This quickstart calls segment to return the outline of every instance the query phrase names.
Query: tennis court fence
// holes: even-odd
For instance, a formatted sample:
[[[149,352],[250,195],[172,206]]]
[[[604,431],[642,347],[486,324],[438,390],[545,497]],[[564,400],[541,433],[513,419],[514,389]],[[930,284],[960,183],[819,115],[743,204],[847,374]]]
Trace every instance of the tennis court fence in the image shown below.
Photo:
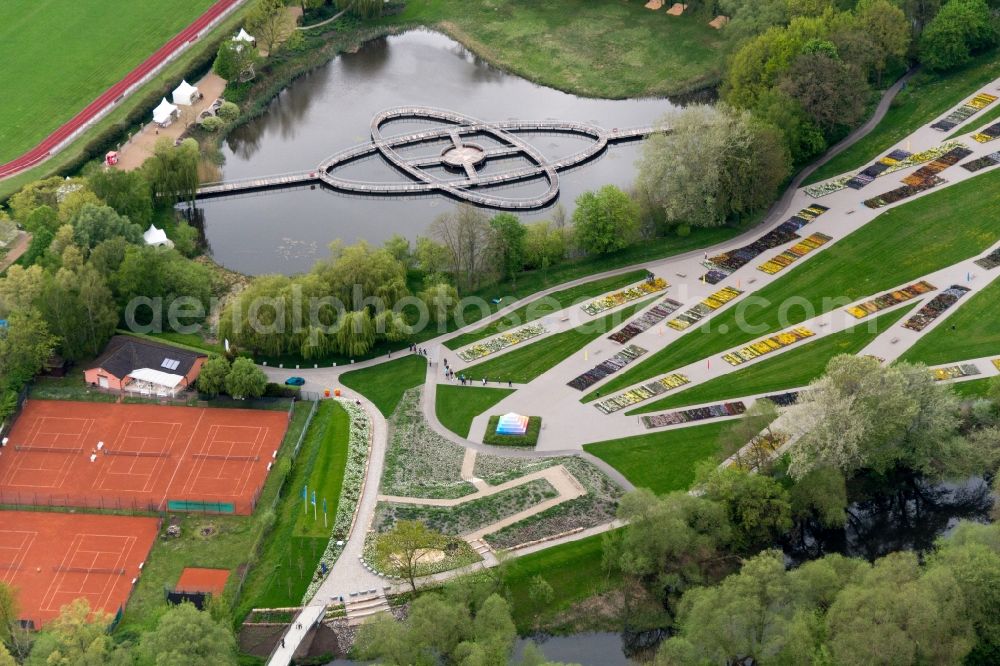
[[[170,512],[182,512],[212,514],[251,514],[259,501],[260,489],[249,499],[238,498],[221,500],[217,497],[186,495],[182,498],[169,498],[165,501],[138,499],[112,495],[59,493],[41,493],[0,490],[0,507],[25,511],[51,511],[85,509],[98,512],[133,515],[164,515]]]

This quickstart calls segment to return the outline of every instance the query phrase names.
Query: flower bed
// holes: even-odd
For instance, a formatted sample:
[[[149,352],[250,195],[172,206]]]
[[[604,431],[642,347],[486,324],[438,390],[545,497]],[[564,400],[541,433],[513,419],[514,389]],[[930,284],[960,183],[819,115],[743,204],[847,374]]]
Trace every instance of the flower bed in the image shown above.
[[[995,152],[990,154],[965,163],[960,166],[970,172],[974,172],[1000,164],[1000,152]]]
[[[529,416],[527,429],[524,435],[500,434],[496,432],[500,416],[496,415],[490,417],[483,440],[484,444],[499,446],[526,447],[534,447],[537,443],[541,427],[542,419],[538,416]]]
[[[648,416],[643,416],[640,420],[647,429],[657,428],[688,423],[715,418],[741,415],[747,410],[744,402],[738,401],[704,407]]]
[[[975,365],[970,363],[966,363],[935,369],[931,371],[935,381],[944,381],[956,379],[969,376],[973,376],[981,374],[979,368]]]
[[[805,188],[806,195],[815,198],[820,198],[841,190],[845,189],[852,176],[842,176],[832,180]]]
[[[524,326],[513,331],[506,332],[482,342],[474,344],[467,348],[458,352],[458,356],[465,361],[473,361],[497,352],[524,341],[546,333],[546,329],[540,324],[535,323]]]
[[[709,296],[697,305],[681,314],[676,318],[669,321],[667,325],[676,330],[684,330],[723,305],[741,295],[743,292],[731,287],[725,287]]]
[[[388,495],[435,498],[458,498],[475,492],[475,486],[461,479],[461,470],[465,449],[434,432],[424,418],[420,405],[422,389],[418,387],[406,391],[388,422],[388,443],[382,480],[381,492]]]
[[[993,365],[999,370],[1000,370],[1000,358],[998,358],[992,360]]]
[[[343,545],[350,535],[364,484],[369,447],[371,442],[371,423],[367,413],[353,402],[341,399],[340,404],[348,413],[350,420],[350,427],[347,458],[341,492],[329,540],[323,554],[320,558],[320,567],[324,564],[329,572],[343,550]],[[303,599],[304,603],[311,599],[326,577],[314,578],[307,588]]]
[[[846,309],[846,311],[857,319],[861,319],[875,313],[934,290],[937,288],[925,281],[921,281],[898,290],[883,294],[873,299]]]
[[[936,175],[917,186],[905,185],[880,195],[864,201],[863,204],[867,207],[875,209],[897,202],[915,195],[925,190],[929,189],[946,182],[945,180]]]
[[[792,391],[764,397],[779,407],[785,407],[790,406],[796,403],[800,394],[800,391]]]
[[[1000,122],[993,124],[977,133],[972,136],[973,139],[980,143],[985,143],[995,140],[1000,134]]]
[[[933,160],[902,180],[904,184],[916,187],[920,187],[935,178],[937,174],[968,156],[973,152],[964,146],[956,146],[943,155]]]
[[[644,313],[624,326],[621,330],[607,337],[609,339],[623,344],[646,330],[654,326],[681,307],[681,303],[670,298],[666,298],[659,304]]]
[[[997,249],[988,255],[975,261],[974,263],[984,269],[991,270],[1000,265],[1000,249]]]
[[[793,263],[798,259],[832,240],[830,236],[817,232],[804,239],[779,255],[759,266],[758,269],[768,274],[776,274]]]
[[[578,456],[553,459],[554,464],[562,464],[586,491],[584,495],[562,503],[485,536],[484,540],[495,549],[510,548],[571,531],[593,527],[609,522],[615,518],[617,505],[624,491],[598,468]]]
[[[986,93],[979,93],[973,98],[953,111],[947,116],[941,120],[931,125],[932,128],[943,132],[949,131],[960,124],[979,111],[985,108],[997,99],[997,96]]]
[[[722,359],[733,366],[739,365],[778,350],[815,335],[812,331],[804,327],[797,327],[786,332],[780,333],[727,354],[722,355]]]
[[[799,238],[797,231],[817,217],[830,209],[817,203],[803,209],[749,245],[711,257],[703,264],[710,270],[700,279],[711,284],[716,284],[764,252]]]
[[[636,285],[600,298],[581,307],[588,315],[596,315],[604,311],[664,290],[671,286],[664,279],[657,277],[642,282]]]
[[[904,327],[917,331],[922,331],[960,298],[968,293],[971,289],[958,285],[954,285],[943,291],[923,307],[912,317],[904,323]]]
[[[647,350],[636,345],[629,345],[610,358],[588,371],[570,381],[567,385],[582,391],[608,376],[617,372],[647,352]]]
[[[595,407],[604,414],[609,414],[690,383],[690,378],[680,373],[674,373],[662,378],[645,384],[600,402],[595,403]]]

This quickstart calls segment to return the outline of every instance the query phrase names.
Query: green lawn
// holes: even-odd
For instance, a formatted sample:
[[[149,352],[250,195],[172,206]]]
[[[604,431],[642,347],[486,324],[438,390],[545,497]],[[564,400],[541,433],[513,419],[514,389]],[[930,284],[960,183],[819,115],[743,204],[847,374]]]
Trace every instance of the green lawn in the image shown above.
[[[666,14],[666,8],[655,12],[645,9],[642,3],[604,0],[576,0],[572,2],[525,2],[518,0],[492,0],[488,2],[469,2],[465,0],[408,0],[405,11],[389,20],[396,23],[420,23],[444,30],[467,45],[480,56],[494,64],[542,84],[588,96],[614,98],[675,94],[708,87],[719,81],[725,53],[726,33],[707,26],[709,18],[698,12],[676,18]]]
[[[994,378],[989,377],[952,383],[950,385],[955,393],[962,398],[968,399],[985,398],[990,390],[991,382]]]
[[[602,535],[597,535],[549,548],[517,558],[505,582],[509,588],[513,617],[520,633],[525,634],[532,630],[536,607],[530,597],[531,580],[538,575],[547,581],[554,591],[554,597],[541,613],[542,619],[551,618],[574,604],[592,596],[615,588],[619,582],[618,574],[609,577],[602,567]]]
[[[923,336],[908,350],[902,355],[901,360],[936,365],[989,356],[1000,356],[1000,278],[995,278],[993,283],[979,292],[958,302],[955,307],[959,308],[942,323]],[[981,274],[979,280],[987,277]]]
[[[238,612],[239,619],[252,607],[286,607],[298,605],[316,570],[319,559],[325,549],[336,512],[345,468],[349,436],[349,418],[346,411],[334,401],[322,401],[319,406],[305,438],[299,457],[293,466],[281,500],[275,512],[276,522],[264,545],[260,561],[250,574]],[[308,484],[310,500],[314,489],[317,496],[317,511],[315,520],[311,504],[304,506],[301,493],[304,484]],[[323,525],[322,500],[327,497],[328,528]]]
[[[510,389],[445,385],[437,385],[436,394],[436,414],[441,424],[461,437],[467,437],[469,433],[473,419],[494,405],[514,391]]]
[[[862,324],[853,329],[844,330],[805,344],[774,357],[735,371],[645,405],[626,414],[632,415],[744,397],[757,394],[782,391],[803,386],[822,375],[830,359],[841,354],[857,354],[878,335],[886,330],[898,321],[916,305],[912,304],[884,314],[872,320],[872,327]]]
[[[953,106],[972,96],[984,84],[1000,76],[1000,56],[996,51],[982,56],[960,71],[943,74],[935,74],[924,71],[915,75],[897,96],[883,120],[866,136],[819,168],[805,180],[805,185],[818,182],[848,171],[859,169],[921,126],[932,120]]]
[[[374,403],[384,416],[389,417],[395,409],[405,391],[424,383],[427,362],[424,357],[413,354],[409,354],[400,358],[363,369],[344,373],[340,378],[344,385],[362,394]]]
[[[593,340],[612,331],[623,324],[637,312],[649,306],[657,298],[651,298],[602,318],[530,343],[495,358],[469,367],[460,373],[475,381],[485,377],[490,381],[524,383],[529,382],[567,358]],[[604,359],[596,358],[592,360],[595,365]]]
[[[456,350],[476,341],[541,318],[579,302],[591,299],[607,292],[623,288],[644,279],[647,272],[643,270],[637,270],[620,275],[591,281],[584,284],[558,291],[519,307],[504,317],[480,328],[455,337],[445,343],[449,349]]]
[[[991,171],[885,212],[868,224],[787,272],[785,276],[760,290],[745,308],[739,302],[621,374],[599,389],[604,395],[753,340],[767,333],[777,331],[866,296],[877,294],[980,253],[995,242],[999,234],[995,218],[988,212],[1000,205],[1000,172]],[[791,304],[782,323],[778,305]],[[596,398],[596,391],[585,396],[584,401]]]
[[[687,490],[694,479],[696,465],[701,461],[710,458],[718,453],[721,433],[729,424],[725,422],[708,424],[671,430],[584,445],[584,449],[610,464],[623,474],[637,487],[647,488],[657,493]]]
[[[88,103],[132,69],[209,7],[213,0],[145,0],[103,0],[99,2],[67,2],[63,0],[5,0],[0,27],[0,90],[4,91],[0,114],[0,163],[6,162],[30,148],[85,107]]]
[[[138,583],[127,605],[123,619],[117,629],[118,634],[127,635],[151,629],[166,606],[164,587],[173,587],[185,567],[223,568],[236,572],[238,568],[256,562],[255,551],[262,543],[262,538],[268,527],[267,508],[273,502],[288,472],[288,464],[284,462],[301,433],[312,405],[306,402],[296,403],[293,417],[279,453],[278,463],[268,476],[258,502],[258,509],[253,516],[222,516],[187,513],[171,514],[171,518],[179,521],[181,536],[176,538],[158,538],[154,543]],[[251,571],[241,597],[241,606],[250,607],[256,592],[254,579],[265,582],[274,566],[265,557]],[[272,537],[286,526],[279,521],[264,538],[271,548],[282,545]],[[230,578],[226,590],[227,600],[232,604],[239,576],[235,573]],[[161,528],[164,532],[171,521],[166,520]],[[211,528],[211,532],[203,536],[202,528]],[[288,501],[286,497],[279,501],[279,508]],[[305,456],[308,448],[304,446],[300,455]]]

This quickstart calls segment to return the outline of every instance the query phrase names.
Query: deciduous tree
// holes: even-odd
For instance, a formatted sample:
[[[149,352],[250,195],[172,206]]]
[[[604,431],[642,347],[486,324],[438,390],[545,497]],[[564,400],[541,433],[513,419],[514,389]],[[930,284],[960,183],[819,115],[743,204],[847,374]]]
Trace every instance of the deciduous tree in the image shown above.
[[[226,379],[231,369],[229,361],[224,357],[217,355],[211,355],[205,362],[202,367],[197,380],[197,387],[199,392],[207,395],[214,396],[226,390]]]
[[[234,398],[239,400],[259,397],[264,394],[267,382],[267,378],[263,371],[255,365],[251,358],[240,357],[233,362],[225,383],[227,392]]]
[[[573,214],[574,236],[581,249],[586,253],[596,255],[614,252],[627,246],[635,239],[638,229],[638,208],[627,194],[613,185],[607,185],[595,192],[586,192],[576,199],[576,208]]]
[[[199,664],[224,666],[237,664],[234,635],[223,625],[215,621],[207,611],[199,611],[193,604],[186,602],[171,607],[159,619],[155,629],[142,635],[137,653],[139,666],[186,666]]]
[[[444,547],[445,537],[439,533],[429,529],[422,521],[407,521],[403,520],[397,522],[392,529],[381,536],[378,540],[378,552],[381,560],[394,562],[398,572],[410,582],[412,590],[416,592],[416,585],[415,580],[422,555],[429,549],[439,549]]]

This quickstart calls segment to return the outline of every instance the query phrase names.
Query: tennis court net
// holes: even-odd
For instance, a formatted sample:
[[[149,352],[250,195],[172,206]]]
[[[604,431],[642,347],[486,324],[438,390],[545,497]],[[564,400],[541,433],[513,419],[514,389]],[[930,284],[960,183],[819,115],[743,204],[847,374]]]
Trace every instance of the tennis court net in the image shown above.
[[[113,456],[142,457],[165,458],[170,456],[170,451],[150,451],[128,450],[113,450],[104,448],[106,449],[103,450],[106,455]]]
[[[72,454],[81,453],[83,449],[77,448],[57,447],[47,446],[25,445],[15,445],[15,451],[47,453],[57,453]]]
[[[255,455],[232,455],[222,454],[196,453],[192,455],[196,459],[231,461],[259,461],[259,456]]]
[[[53,571],[63,573],[93,573],[117,575],[125,575],[125,569],[120,567],[86,567],[74,566],[56,565],[52,567]]]

